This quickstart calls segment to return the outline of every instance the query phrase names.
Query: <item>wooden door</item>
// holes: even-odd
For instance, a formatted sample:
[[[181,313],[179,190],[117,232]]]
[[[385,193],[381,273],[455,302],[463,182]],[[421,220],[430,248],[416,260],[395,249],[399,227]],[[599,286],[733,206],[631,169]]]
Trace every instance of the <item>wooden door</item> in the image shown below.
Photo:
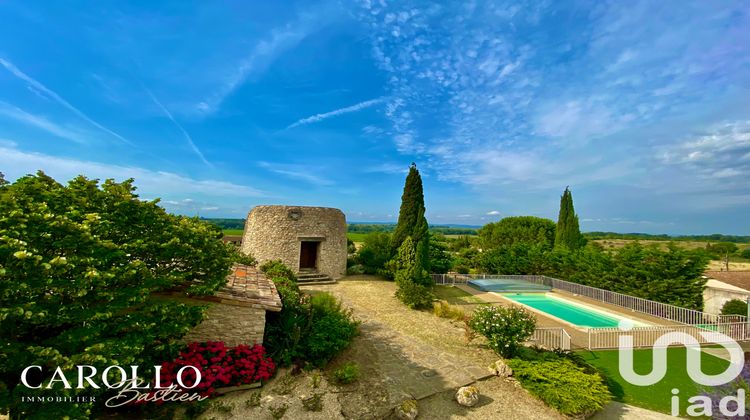
[[[312,269],[316,268],[317,260],[318,246],[319,242],[305,241],[301,241],[300,264],[300,269]]]

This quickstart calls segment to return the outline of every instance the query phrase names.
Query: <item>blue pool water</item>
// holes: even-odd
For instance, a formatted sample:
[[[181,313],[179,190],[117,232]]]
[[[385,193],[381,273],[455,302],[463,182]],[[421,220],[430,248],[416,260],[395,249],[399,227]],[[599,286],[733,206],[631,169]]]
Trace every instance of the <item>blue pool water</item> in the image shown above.
[[[609,316],[600,312],[587,309],[586,307],[573,304],[561,299],[555,298],[542,293],[504,293],[504,297],[528,306],[575,325],[583,327],[617,327],[619,323],[620,319],[613,316]]]
[[[475,288],[483,291],[496,292],[538,292],[549,291],[551,287],[541,284],[534,283],[522,280],[512,279],[477,279],[468,281],[468,285]]]

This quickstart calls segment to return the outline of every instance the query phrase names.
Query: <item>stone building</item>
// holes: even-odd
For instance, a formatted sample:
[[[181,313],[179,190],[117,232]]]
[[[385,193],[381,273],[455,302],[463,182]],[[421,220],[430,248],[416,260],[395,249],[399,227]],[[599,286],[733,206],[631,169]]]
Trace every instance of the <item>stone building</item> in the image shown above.
[[[203,321],[187,334],[183,339],[187,343],[193,342],[222,341],[228,346],[263,344],[266,315],[267,311],[277,312],[282,310],[282,304],[274,283],[255,267],[240,265],[236,265],[232,268],[232,272],[227,278],[227,284],[214,295],[197,298],[180,298],[184,303],[209,306]]]
[[[345,216],[341,210],[332,208],[296,206],[262,205],[254,208],[249,212],[246,222],[241,247],[242,251],[251,255],[261,264],[266,261],[279,259],[296,273],[301,281],[310,280],[320,281],[340,278],[346,274],[347,249],[346,224]]]

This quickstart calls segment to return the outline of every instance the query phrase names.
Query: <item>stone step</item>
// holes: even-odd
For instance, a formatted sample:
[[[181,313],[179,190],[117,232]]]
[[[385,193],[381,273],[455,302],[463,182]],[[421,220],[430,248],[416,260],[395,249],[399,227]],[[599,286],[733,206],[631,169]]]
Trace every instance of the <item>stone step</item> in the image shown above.
[[[302,281],[298,282],[298,285],[301,287],[305,286],[320,285],[336,284],[337,283],[335,280],[329,279],[328,280],[322,281],[306,281],[302,282]]]
[[[310,277],[298,277],[298,282],[301,283],[309,282],[314,281],[324,281],[331,280],[330,276],[324,275],[320,275],[322,276]]]
[[[299,279],[308,279],[321,278],[325,278],[330,277],[326,274],[319,273],[315,273],[303,274],[301,273],[297,275],[298,280]]]

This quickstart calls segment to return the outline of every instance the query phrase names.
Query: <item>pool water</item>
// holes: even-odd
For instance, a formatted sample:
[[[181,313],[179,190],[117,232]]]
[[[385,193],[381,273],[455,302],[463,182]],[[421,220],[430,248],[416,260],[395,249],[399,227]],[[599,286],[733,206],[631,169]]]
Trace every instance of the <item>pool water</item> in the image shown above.
[[[552,288],[546,285],[533,283],[524,280],[516,279],[476,279],[468,281],[468,285],[475,288],[483,291],[498,292],[515,292],[519,293],[524,292],[541,292],[548,291]]]
[[[578,326],[594,328],[599,327],[618,327],[620,319],[613,316],[609,316],[603,313],[589,309],[584,306],[571,303],[565,300],[553,297],[543,293],[506,293],[502,296],[507,298]]]

